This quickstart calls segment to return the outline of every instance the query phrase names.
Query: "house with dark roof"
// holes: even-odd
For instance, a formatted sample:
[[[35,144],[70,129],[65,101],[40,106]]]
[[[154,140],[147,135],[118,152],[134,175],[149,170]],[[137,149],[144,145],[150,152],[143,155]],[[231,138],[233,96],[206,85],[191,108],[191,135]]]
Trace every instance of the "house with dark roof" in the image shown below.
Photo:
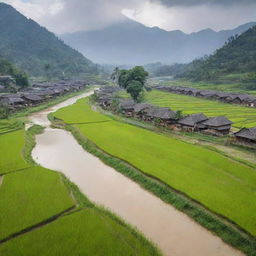
[[[3,105],[9,106],[12,110],[19,109],[23,107],[24,107],[25,103],[24,99],[22,99],[19,95],[13,94],[9,94],[11,95],[4,95],[4,96],[0,98],[0,104]]]
[[[136,107],[136,103],[132,100],[122,100],[119,104],[119,108],[120,108],[123,114],[129,117],[133,116],[135,105]]]
[[[36,94],[30,93],[28,94],[23,94],[22,97],[26,103],[26,105],[33,106],[37,105],[43,102],[43,98]]]
[[[158,107],[152,107],[147,109],[146,108],[144,115],[143,114],[143,119],[147,121],[152,121],[156,122],[160,125],[166,126],[169,125],[173,124],[177,122],[176,112],[171,110],[170,108]]]
[[[235,133],[234,134],[235,137],[237,141],[243,144],[247,144],[256,146],[256,127],[252,127],[254,128],[244,128],[239,131]]]
[[[185,117],[179,120],[178,123],[177,127],[184,131],[189,131],[194,132],[192,131],[197,131],[205,129],[207,127],[202,123],[209,119],[203,114],[201,113],[197,114],[193,114]]]
[[[138,118],[143,119],[143,115],[144,115],[146,110],[154,107],[152,106],[154,105],[143,103],[139,103],[135,105],[134,108],[134,116]]]
[[[205,127],[205,130],[203,130],[204,133],[217,136],[228,135],[230,131],[232,123],[230,120],[229,120],[224,116],[216,116],[218,117],[214,117],[207,120],[202,123]]]

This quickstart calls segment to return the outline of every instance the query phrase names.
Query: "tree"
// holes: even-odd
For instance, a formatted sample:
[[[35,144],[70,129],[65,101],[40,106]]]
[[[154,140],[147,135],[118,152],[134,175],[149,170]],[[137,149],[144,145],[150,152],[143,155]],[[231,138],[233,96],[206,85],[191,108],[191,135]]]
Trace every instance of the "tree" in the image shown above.
[[[141,98],[144,86],[140,81],[132,80],[131,81],[130,80],[126,89],[129,94],[130,94],[134,101],[138,102],[139,100],[140,102],[140,98]]]
[[[118,67],[116,67],[111,75],[111,81],[112,79],[114,83],[117,84],[118,82],[119,77],[120,73],[120,71]]]
[[[140,101],[141,98],[143,94],[147,77],[149,73],[145,71],[143,67],[139,66],[137,66],[132,69],[128,70],[120,70],[119,73],[118,83],[120,87],[124,88],[131,96],[136,102]]]

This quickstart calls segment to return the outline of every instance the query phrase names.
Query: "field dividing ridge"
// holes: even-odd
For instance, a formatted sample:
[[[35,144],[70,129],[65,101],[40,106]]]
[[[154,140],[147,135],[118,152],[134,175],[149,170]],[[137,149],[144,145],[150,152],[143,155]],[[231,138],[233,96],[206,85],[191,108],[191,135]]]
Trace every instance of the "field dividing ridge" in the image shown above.
[[[175,189],[184,193],[193,199],[201,203],[209,209],[221,215],[226,217],[254,235],[256,234],[256,218],[255,214],[256,208],[256,171],[252,168],[230,159],[218,153],[200,146],[190,144],[162,135],[123,123],[115,121],[106,123],[96,124],[88,126],[80,125],[75,125],[85,136],[99,147],[109,154],[124,160],[128,162],[143,172],[160,180]],[[91,109],[87,100],[82,100],[89,105],[85,108],[81,108],[81,102],[72,106],[72,110],[76,113],[80,111],[84,121],[94,116],[96,112]],[[53,114],[58,118],[65,120],[73,112],[68,108],[66,114],[64,108],[61,113]]]

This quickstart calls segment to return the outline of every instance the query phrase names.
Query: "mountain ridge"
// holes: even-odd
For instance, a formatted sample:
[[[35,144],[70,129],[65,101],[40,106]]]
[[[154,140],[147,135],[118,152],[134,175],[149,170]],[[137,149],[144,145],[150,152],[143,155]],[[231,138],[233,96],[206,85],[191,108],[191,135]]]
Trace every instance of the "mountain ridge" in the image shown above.
[[[170,64],[175,63],[187,63],[195,59],[212,53],[217,49],[221,47],[230,36],[241,33],[253,26],[256,22],[246,23],[232,30],[222,30],[218,32],[210,29],[207,29],[189,34],[187,34],[179,30],[169,31],[164,30],[158,27],[148,27],[138,22],[127,18],[122,22],[109,26],[106,28],[84,32],[82,31],[60,35],[64,41],[96,62],[119,65],[124,64],[138,64],[143,65],[148,63],[159,62]]]
[[[42,76],[46,72],[45,68],[48,64],[50,75],[59,77],[64,75],[69,76],[76,75],[82,73],[94,72],[94,64],[80,53],[67,45],[54,34],[31,19],[24,16],[10,5],[4,3],[0,3],[0,55],[12,62],[17,66],[31,75],[36,76]]]

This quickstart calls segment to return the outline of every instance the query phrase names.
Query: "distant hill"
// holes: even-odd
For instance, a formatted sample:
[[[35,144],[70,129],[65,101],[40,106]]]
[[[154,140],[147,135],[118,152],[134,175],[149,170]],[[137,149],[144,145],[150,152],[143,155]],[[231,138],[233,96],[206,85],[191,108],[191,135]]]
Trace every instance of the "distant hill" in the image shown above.
[[[31,75],[38,76],[45,75],[46,71],[50,76],[62,76],[64,71],[66,76],[73,76],[78,74],[95,72],[96,67],[93,63],[78,52],[65,44],[55,36],[55,35],[32,20],[27,18],[15,10],[12,6],[0,2],[0,54],[17,65],[19,67]]]
[[[239,36],[231,37],[228,41],[223,47],[219,49],[212,55],[206,58],[202,59],[196,60],[191,63],[186,67],[186,71],[178,76],[192,79],[197,80],[205,80],[216,79],[218,76],[223,75],[238,73],[245,73],[256,72],[256,25]],[[253,74],[252,79],[255,79]],[[247,78],[250,80],[250,76]]]
[[[112,25],[106,28],[98,30],[85,32],[79,32],[61,35],[61,37],[65,42],[81,52],[97,63],[120,64],[144,64],[157,62],[168,63],[186,63],[190,62],[194,59],[208,54],[212,54],[217,48],[221,47],[230,36],[240,34],[245,31],[256,23],[249,23],[241,26],[233,30],[225,30],[218,32],[208,29],[200,31],[196,33],[186,34],[178,30],[169,32],[156,27],[150,28],[127,18],[124,22]]]

